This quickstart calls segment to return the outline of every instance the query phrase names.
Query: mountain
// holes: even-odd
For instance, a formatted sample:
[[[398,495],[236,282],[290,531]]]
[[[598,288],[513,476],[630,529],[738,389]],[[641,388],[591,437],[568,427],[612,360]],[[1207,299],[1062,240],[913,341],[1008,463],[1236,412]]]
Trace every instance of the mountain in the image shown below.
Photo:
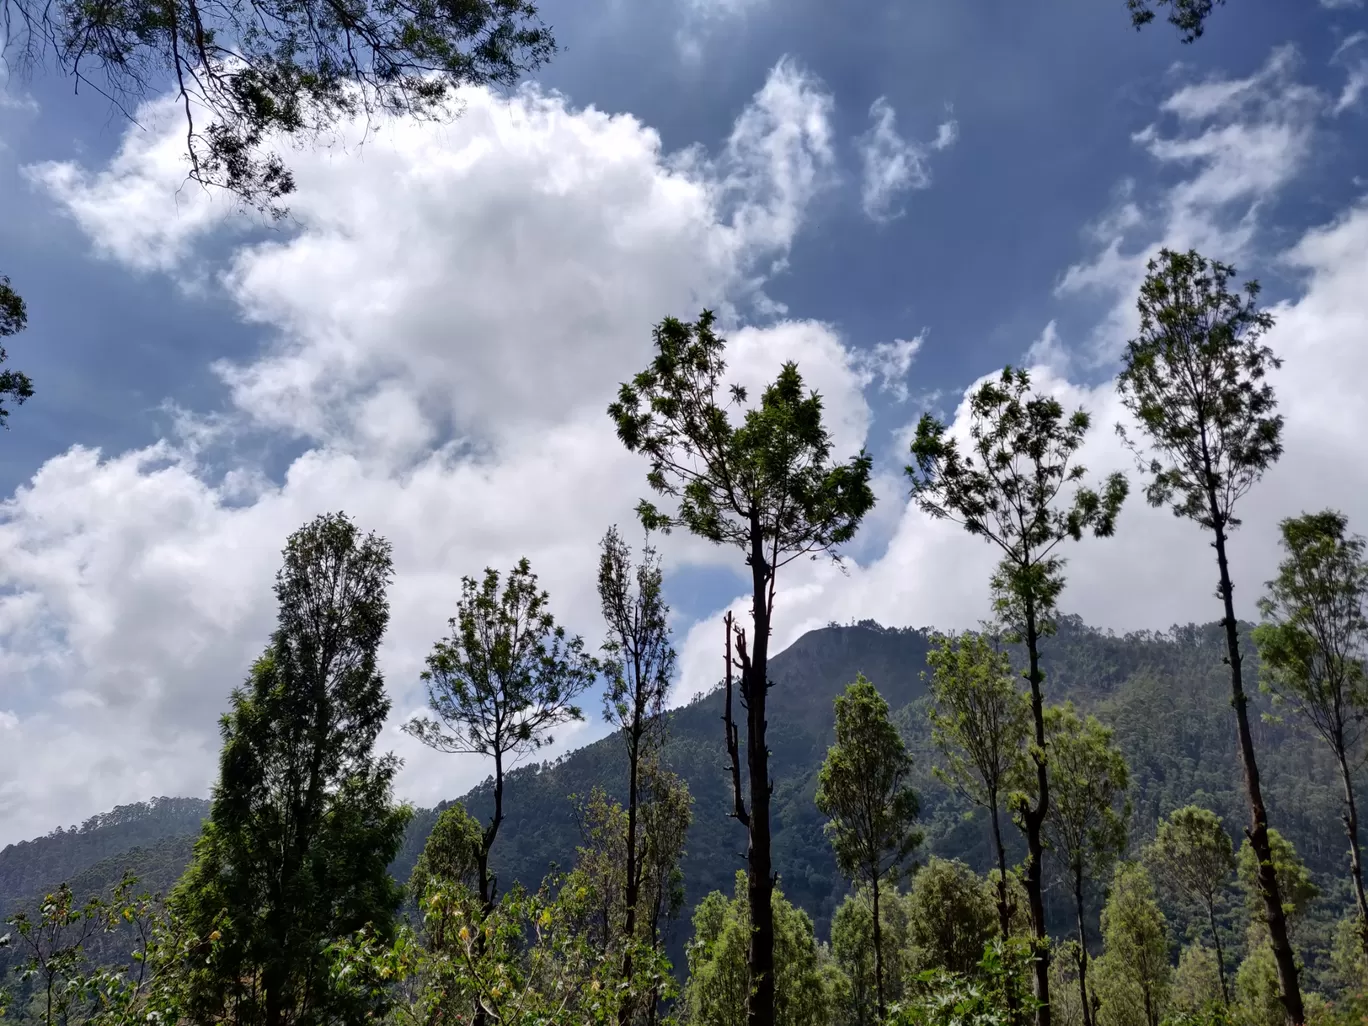
[[[875,683],[889,702],[914,754],[926,841],[920,856],[959,857],[983,871],[991,864],[985,816],[975,815],[933,777],[924,676],[930,631],[885,628],[869,621],[811,631],[773,659],[769,735],[772,757],[775,863],[785,894],[811,914],[822,936],[848,885],[839,877],[813,801],[817,771],[832,736],[832,701],[859,672]],[[1089,628],[1078,617],[1065,617],[1043,647],[1047,697],[1053,702],[1069,699],[1112,726],[1132,768],[1133,837],[1137,846],[1152,836],[1157,818],[1195,800],[1221,814],[1238,843],[1246,815],[1234,737],[1222,630],[1215,624],[1118,635]],[[97,889],[126,865],[163,890],[183,863],[207,804],[190,799],[162,799],[130,807],[0,853],[0,905],[11,904],[65,879]],[[1271,822],[1293,840],[1326,892],[1300,936],[1312,974],[1320,970],[1334,921],[1348,905],[1343,838],[1333,766],[1319,747],[1275,719],[1261,695],[1251,703]],[[552,762],[521,767],[506,780],[505,821],[492,859],[503,889],[514,879],[535,887],[551,864],[570,865],[579,836],[570,795],[586,795],[597,784],[620,796],[626,784],[621,740],[612,735]],[[713,889],[730,892],[733,873],[744,865],[745,832],[728,817],[730,786],[721,738],[722,695],[714,692],[673,713],[665,758],[688,782],[696,804],[683,867],[689,908]],[[416,814],[392,871],[406,879],[441,806]],[[478,817],[488,816],[492,799],[489,781],[459,799]],[[1065,931],[1070,920],[1063,893],[1052,895],[1051,914]],[[677,928],[670,947],[678,965],[688,923]],[[1256,678],[1258,668],[1249,643],[1246,669]]]

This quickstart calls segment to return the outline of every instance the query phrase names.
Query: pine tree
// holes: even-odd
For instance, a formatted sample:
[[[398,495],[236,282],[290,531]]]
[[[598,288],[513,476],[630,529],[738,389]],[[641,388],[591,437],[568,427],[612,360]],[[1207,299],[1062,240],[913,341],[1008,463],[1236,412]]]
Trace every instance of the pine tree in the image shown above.
[[[1091,424],[1088,414],[1081,409],[1067,416],[1057,398],[1032,393],[1028,373],[1008,367],[996,381],[986,382],[970,396],[969,453],[962,452],[959,440],[947,436],[947,426],[929,415],[923,415],[911,446],[912,464],[906,468],[915,502],[931,517],[956,520],[971,534],[994,543],[1003,554],[992,580],[996,614],[1027,648],[1033,736],[1030,755],[1035,771],[1035,799],[1020,803],[1016,816],[1026,835],[1028,851],[1025,881],[1038,951],[1034,960],[1037,1026],[1050,1026],[1048,940],[1043,899],[1043,828],[1049,805],[1043,669],[1040,662],[1039,639],[1052,633],[1057,602],[1064,585],[1064,560],[1058,550],[1066,539],[1079,540],[1086,530],[1099,537],[1110,536],[1128,488],[1123,475],[1111,474],[1100,492],[1081,485],[1086,470],[1073,461]],[[1060,497],[1069,484],[1077,486],[1073,496]]]
[[[796,364],[788,362],[761,395],[759,406],[745,409],[737,425],[728,414],[727,405],[745,406],[746,389],[724,384],[726,341],[713,332],[714,314],[705,310],[695,323],[666,318],[654,330],[655,355],[649,367],[624,384],[608,412],[626,449],[649,458],[648,485],[679,504],[672,514],[642,500],[637,512],[647,530],[682,528],[713,543],[741,548],[751,576],[751,640],[727,618],[725,734],[731,768],[734,818],[746,828],[750,933],[748,1022],[753,1026],[775,1026],[775,932],[770,811],[772,789],[767,738],[768,665],[777,571],[797,558],[831,555],[852,536],[875,501],[870,485],[871,459],[864,451],[845,463],[833,463],[820,395],[806,392]],[[731,715],[733,639],[741,667],[740,697],[746,712],[747,789],[743,794],[738,731]]]
[[[1150,478],[1145,494],[1153,507],[1168,505],[1177,516],[1189,519],[1211,533],[1218,571],[1217,597],[1221,600],[1233,705],[1251,822],[1247,830],[1262,867],[1259,877],[1286,1014],[1298,1026],[1305,1020],[1295,954],[1289,939],[1268,842],[1268,820],[1250,726],[1227,546],[1230,533],[1240,525],[1234,508],[1282,453],[1282,421],[1267,374],[1281,363],[1260,339],[1273,326],[1272,316],[1257,307],[1258,284],[1247,282],[1242,294],[1229,288],[1236,269],[1193,252],[1179,253],[1165,249],[1151,262],[1139,296],[1140,335],[1128,343],[1117,385],[1123,405],[1137,420],[1151,447],[1144,451],[1119,428]]]
[[[343,514],[322,515],[289,537],[275,589],[279,605],[278,624],[265,653],[254,665],[246,685],[235,690],[222,724],[223,748],[210,813],[189,869],[173,895],[173,906],[201,942],[212,942],[208,958],[188,957],[188,1012],[194,1020],[270,1026],[306,1026],[364,1015],[331,985],[323,946],[368,925],[380,937],[389,933],[402,893],[387,871],[400,846],[410,810],[393,804],[391,786],[399,761],[373,749],[390,707],[375,658],[390,615],[385,591],[392,575],[389,544],[372,534],[364,536]]]

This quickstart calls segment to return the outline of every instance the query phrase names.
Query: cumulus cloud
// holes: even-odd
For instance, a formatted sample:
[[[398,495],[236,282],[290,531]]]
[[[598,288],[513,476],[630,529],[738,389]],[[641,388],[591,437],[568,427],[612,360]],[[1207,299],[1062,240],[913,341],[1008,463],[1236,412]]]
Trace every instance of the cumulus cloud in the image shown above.
[[[931,182],[927,146],[904,138],[897,130],[895,110],[883,96],[874,101],[869,110],[871,127],[856,141],[862,167],[862,207],[867,216],[878,222],[886,222],[902,216],[906,211],[898,204],[902,195],[909,191],[927,188]],[[958,136],[957,122],[947,121],[939,126],[937,134],[929,149],[942,150],[953,144]]]
[[[461,94],[464,116],[443,126],[387,122],[359,153],[298,152],[294,209],[305,230],[264,236],[212,194],[180,194],[179,125],[154,107],[106,168],[51,164],[31,169],[107,257],[132,268],[203,280],[213,242],[235,244],[218,282],[262,333],[263,349],[251,358],[218,365],[230,404],[209,416],[178,410],[178,433],[151,448],[116,454],[78,447],[52,460],[4,505],[0,525],[0,655],[11,683],[0,702],[0,843],[47,827],[164,790],[203,792],[213,774],[217,715],[265,640],[275,613],[270,585],[285,535],[321,510],[342,509],[395,543],[393,625],[382,656],[399,722],[421,709],[420,662],[454,610],[460,576],[529,556],[570,628],[598,641],[593,594],[595,542],[611,522],[627,523],[644,486],[644,467],[617,443],[604,410],[618,384],[648,360],[652,323],[720,303],[730,327],[756,303],[767,272],[782,262],[831,166],[829,94],[794,62],[780,62],[717,151],[663,152],[657,133],[629,115],[611,115],[532,88],[503,99],[475,89]],[[827,325],[785,321],[732,331],[732,373],[759,384],[791,357],[826,398],[840,444],[856,449],[868,431],[869,412],[852,354]],[[384,739],[408,760],[401,785],[406,795],[429,802],[458,794],[487,772],[479,760],[432,756],[392,729]],[[214,441],[245,430],[295,437],[304,447],[280,480],[208,462]],[[670,546],[670,560],[716,558],[688,542]],[[102,751],[98,772],[70,751]]]

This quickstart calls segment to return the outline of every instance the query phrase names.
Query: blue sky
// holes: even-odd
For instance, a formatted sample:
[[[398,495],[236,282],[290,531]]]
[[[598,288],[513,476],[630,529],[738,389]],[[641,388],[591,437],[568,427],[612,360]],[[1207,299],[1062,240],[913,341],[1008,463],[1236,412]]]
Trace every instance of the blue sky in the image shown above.
[[[509,95],[468,94],[462,118],[437,128],[392,123],[358,149],[354,132],[325,150],[290,152],[300,181],[296,225],[267,229],[183,181],[174,120],[154,96],[135,129],[52,77],[7,81],[0,108],[0,267],[30,302],[30,329],[8,345],[12,362],[34,377],[38,397],[14,414],[0,454],[0,587],[0,844],[154,793],[204,793],[214,770],[216,716],[270,629],[270,581],[285,533],[322,508],[344,508],[396,542],[395,622],[385,656],[397,722],[422,706],[415,671],[453,609],[461,575],[530,555],[568,624],[597,639],[591,576],[595,542],[610,522],[628,523],[643,469],[617,449],[602,411],[617,382],[644,363],[655,319],[723,308],[742,379],[760,381],[791,356],[827,396],[842,445],[875,453],[881,499],[844,577],[823,566],[795,568],[780,599],[779,643],[832,618],[964,628],[986,615],[989,551],[908,509],[899,475],[907,428],[924,408],[954,416],[964,389],[1009,361],[1033,364],[1040,383],[1097,414],[1088,463],[1098,471],[1129,465],[1109,431],[1119,414],[1109,388],[1145,257],[1161,244],[1194,245],[1259,277],[1278,316],[1289,457],[1253,497],[1240,540],[1249,583],[1237,589],[1247,615],[1276,558],[1275,520],[1314,503],[1368,516],[1361,466],[1363,326],[1367,321],[1368,10],[1349,1],[1231,0],[1193,47],[1162,22],[1136,35],[1119,0],[820,2],[764,0],[567,0],[544,5],[563,50],[528,89]],[[1079,545],[1064,606],[1118,631],[1216,617],[1205,545],[1186,525],[1132,503],[1113,542]],[[740,593],[732,556],[675,538],[667,547],[686,696],[711,679],[717,616]],[[392,730],[385,739],[406,757],[403,794],[425,803],[457,794],[485,772],[476,761],[429,755]],[[601,732],[593,722],[560,739],[558,750]]]

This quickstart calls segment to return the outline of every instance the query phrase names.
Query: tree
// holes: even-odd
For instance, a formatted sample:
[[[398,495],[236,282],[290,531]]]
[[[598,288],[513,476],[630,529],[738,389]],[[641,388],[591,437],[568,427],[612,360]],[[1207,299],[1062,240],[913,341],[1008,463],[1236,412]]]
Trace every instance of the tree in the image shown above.
[[[26,306],[21,296],[13,290],[8,276],[0,275],[0,339],[13,335],[23,330],[27,323]],[[18,370],[6,369],[0,372],[0,425],[5,425],[10,411],[4,406],[7,399],[20,406],[33,395],[32,383],[28,376]],[[0,364],[4,364],[8,357],[4,348],[0,345]]]
[[[421,902],[431,885],[435,883],[446,885],[457,884],[473,888],[478,887],[478,859],[483,832],[478,821],[460,804],[453,804],[439,814],[425,843],[408,881],[409,894],[415,902]]]
[[[1165,918],[1154,899],[1153,886],[1142,863],[1118,863],[1112,881],[1111,890],[1101,916],[1104,950],[1098,969],[1111,986],[1103,987],[1102,1008],[1129,1003],[1132,994],[1140,999],[1135,1006],[1143,1009],[1145,1026],[1158,1026],[1166,1002],[1172,974],[1169,958]]]
[[[1123,475],[1111,474],[1100,492],[1081,485],[1086,469],[1073,461],[1091,423],[1087,412],[1080,409],[1067,416],[1057,398],[1031,393],[1028,373],[1007,367],[996,381],[987,381],[969,397],[969,453],[962,452],[959,439],[947,437],[948,426],[927,414],[921,418],[911,449],[913,463],[906,468],[915,501],[930,517],[958,521],[969,533],[994,543],[1003,553],[992,583],[997,615],[1026,646],[1034,738],[1030,753],[1035,769],[1035,799],[1023,801],[1016,812],[1027,838],[1028,856],[1025,881],[1039,952],[1034,964],[1037,1026],[1049,1026],[1049,965],[1042,882],[1043,828],[1049,805],[1045,712],[1038,641],[1054,631],[1053,617],[1064,582],[1065,561],[1058,551],[1065,539],[1080,540],[1085,530],[1099,537],[1110,536],[1128,488]],[[1068,485],[1077,485],[1072,497],[1060,498]]]
[[[196,937],[218,941],[208,957],[186,958],[188,1014],[194,1021],[226,1021],[277,1026],[317,1023],[360,1012],[329,982],[323,947],[366,926],[387,937],[402,893],[387,871],[400,846],[410,810],[392,803],[392,780],[399,764],[393,755],[377,756],[373,747],[390,709],[376,655],[390,617],[386,590],[392,574],[390,544],[373,534],[365,535],[341,513],[320,516],[290,536],[276,583],[279,621],[265,654],[253,665],[247,684],[234,690],[221,726],[223,746],[210,812],[186,874],[172,895],[173,907]]]
[[[504,818],[503,804],[505,773],[520,756],[533,752],[552,740],[551,729],[562,723],[583,718],[574,700],[595,681],[595,661],[584,652],[582,638],[568,636],[548,609],[549,597],[523,557],[500,588],[500,572],[488,568],[480,582],[464,577],[457,615],[449,620],[450,636],[436,643],[423,673],[433,717],[416,717],[403,727],[407,733],[440,752],[481,755],[493,759],[493,814],[483,833],[477,857],[479,892],[484,908],[492,910],[498,883],[489,870],[489,857]]]
[[[1275,829],[1270,829],[1271,867],[1275,874],[1283,901],[1281,911],[1283,919],[1292,931],[1303,920],[1310,905],[1321,893],[1298,854],[1294,844]],[[1268,922],[1266,907],[1262,903],[1261,877],[1263,869],[1250,842],[1247,838],[1239,850],[1237,858],[1238,877],[1245,891],[1251,927],[1254,933],[1267,936]]]
[[[935,772],[972,803],[989,810],[997,862],[997,907],[1001,937],[1009,938],[1015,906],[1009,896],[1006,851],[1001,832],[1000,812],[1012,787],[1024,771],[1025,747],[1029,735],[1030,711],[1027,702],[1014,685],[1009,656],[982,634],[969,634],[958,638],[946,637],[928,653],[928,665],[932,668],[930,721],[933,741],[945,762]]]
[[[529,0],[465,0],[403,4],[377,0],[340,7],[322,0],[225,0],[207,5],[199,0],[127,0],[114,4],[48,4],[35,0],[4,0],[1,13],[6,54],[24,68],[48,65],[99,92],[132,121],[136,104],[169,84],[186,121],[185,154],[193,181],[226,188],[257,206],[282,214],[278,201],[294,189],[293,177],[278,154],[268,149],[292,138],[317,135],[355,114],[442,117],[455,109],[449,100],[459,85],[514,84],[523,73],[539,66],[554,52],[554,42]]]
[[[874,1026],[882,1021],[878,1017],[872,902],[870,887],[861,887],[846,896],[833,915],[831,925],[831,952],[847,983],[838,1001],[842,1026]],[[909,913],[903,898],[891,883],[883,882],[881,886],[879,951],[885,971],[885,999],[893,1002],[900,996],[903,980],[900,972],[908,937]]]
[[[604,645],[604,671],[607,681],[603,699],[605,720],[619,728],[628,755],[628,781],[623,878],[624,912],[622,930],[627,940],[637,936],[637,912],[644,868],[639,833],[639,795],[643,762],[656,758],[665,732],[664,708],[675,660],[662,589],[663,577],[658,554],[647,544],[640,565],[632,567],[631,552],[613,527],[602,538],[598,584],[603,616],[608,626],[608,638]],[[624,965],[624,976],[631,977],[631,963]],[[624,1023],[631,1010],[623,1006]]]
[[[1365,677],[1365,661],[1368,657],[1368,561],[1364,560],[1365,541],[1360,537],[1347,535],[1347,517],[1329,510],[1283,520],[1280,526],[1286,556],[1260,605],[1263,621],[1253,634],[1264,670],[1260,685],[1278,700],[1292,706],[1313,732],[1330,747],[1340,772],[1345,810],[1342,816],[1349,842],[1350,870],[1361,927],[1363,949],[1368,955],[1368,901],[1364,891],[1353,776],[1363,735],[1363,720],[1368,701],[1368,681]]]
[[[1226,0],[1126,0],[1127,7],[1130,12],[1133,26],[1138,30],[1155,20],[1156,9],[1169,8],[1168,21],[1182,33],[1182,42],[1186,44],[1193,43],[1203,35],[1206,21],[1217,4],[1224,4]]]
[[[1201,905],[1210,931],[1222,1002],[1228,1007],[1231,999],[1220,929],[1217,918],[1217,903],[1231,882],[1236,866],[1232,843],[1219,816],[1194,804],[1176,810],[1159,823],[1155,840],[1145,850],[1144,859],[1169,890]]]
[[[1267,817],[1249,720],[1227,548],[1229,533],[1240,525],[1234,507],[1282,453],[1280,416],[1266,374],[1281,363],[1260,339],[1274,324],[1271,315],[1257,308],[1258,284],[1250,281],[1241,295],[1228,287],[1236,269],[1193,252],[1179,253],[1165,249],[1151,262],[1139,295],[1140,335],[1128,343],[1117,387],[1122,401],[1151,443],[1146,454],[1118,427],[1148,473],[1147,500],[1157,508],[1168,504],[1176,516],[1190,519],[1211,533],[1216,554],[1232,695],[1251,823],[1246,831],[1261,863],[1270,865]],[[1282,902],[1271,867],[1259,873],[1283,999],[1289,1020],[1298,1025],[1305,1020],[1295,958],[1282,916]]]
[[[1130,778],[1124,757],[1112,741],[1112,732],[1092,716],[1080,717],[1069,704],[1050,710],[1050,777],[1052,801],[1045,827],[1053,852],[1068,874],[1074,899],[1078,934],[1078,984],[1084,1026],[1092,1026],[1093,1021],[1088,986],[1088,944],[1085,918],[1084,881],[1105,878],[1126,847],[1129,804],[1125,797]]]
[[[890,720],[888,705],[872,684],[861,675],[835,701],[835,739],[819,772],[815,800],[820,811],[830,818],[825,827],[842,873],[853,880],[862,880],[871,890],[877,1013],[881,1021],[886,1015],[879,904],[879,885],[886,875],[895,871],[921,841],[921,835],[911,827],[919,811],[918,796],[906,782],[912,763],[901,736]]]
[[[626,449],[649,458],[649,487],[678,503],[670,514],[643,500],[637,512],[647,530],[682,528],[713,543],[741,548],[750,571],[752,599],[750,648],[744,631],[735,631],[746,720],[747,793],[742,791],[738,732],[731,716],[733,623],[727,619],[725,734],[732,772],[733,816],[747,829],[748,898],[751,924],[749,1021],[752,1026],[773,1026],[775,1001],[773,885],[767,709],[769,645],[778,570],[796,558],[830,555],[851,538],[875,500],[870,484],[871,458],[863,451],[845,463],[831,462],[832,440],[823,423],[821,396],[805,390],[796,363],[785,363],[775,381],[764,389],[758,407],[744,408],[748,395],[742,386],[724,384],[726,342],[714,332],[714,314],[706,310],[693,324],[666,317],[654,330],[655,355],[649,367],[622,385],[608,412]],[[727,415],[731,404],[738,408],[739,425]]]
[[[688,948],[689,975],[681,1000],[690,1026],[741,1026],[749,1015],[750,975],[748,953],[751,931],[749,920],[749,884],[745,874],[738,871],[734,897],[729,900],[721,892],[712,892],[695,908],[694,937]],[[775,918],[777,1001],[774,1009],[776,1026],[809,1026],[830,1021],[832,1002],[828,976],[824,974],[812,924],[806,912],[790,904],[776,887],[773,904]]]
[[[974,975],[994,932],[995,908],[983,880],[965,863],[933,856],[914,876],[906,901],[909,957],[915,971],[942,970],[959,975]]]

